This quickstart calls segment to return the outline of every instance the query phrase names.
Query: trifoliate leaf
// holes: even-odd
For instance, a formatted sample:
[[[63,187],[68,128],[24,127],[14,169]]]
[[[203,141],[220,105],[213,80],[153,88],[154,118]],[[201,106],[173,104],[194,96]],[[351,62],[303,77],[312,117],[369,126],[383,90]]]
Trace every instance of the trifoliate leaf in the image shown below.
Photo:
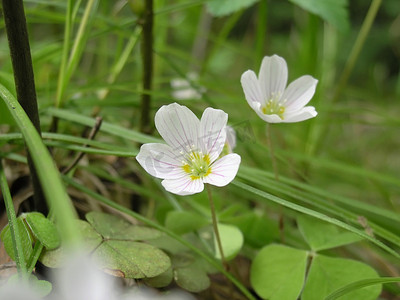
[[[253,261],[250,272],[250,281],[257,294],[264,299],[274,300],[289,299],[297,299],[300,293],[304,283],[308,253],[304,250],[300,250],[280,245],[269,245],[260,250]]]
[[[341,246],[362,240],[363,238],[353,233],[346,231],[341,230],[336,226],[311,217],[301,215],[297,219],[298,226],[300,231],[311,248],[312,250],[317,251],[333,248]]]
[[[321,255],[316,255],[313,259],[307,278],[307,282],[304,288],[302,296],[302,300],[316,300],[323,299],[331,293],[344,286],[353,282],[364,279],[378,278],[379,277],[375,270],[363,263],[354,260],[339,258],[333,258]],[[356,299],[371,300],[377,299],[381,291],[381,285],[375,285],[367,287],[361,288],[340,297],[340,300],[352,300]]]

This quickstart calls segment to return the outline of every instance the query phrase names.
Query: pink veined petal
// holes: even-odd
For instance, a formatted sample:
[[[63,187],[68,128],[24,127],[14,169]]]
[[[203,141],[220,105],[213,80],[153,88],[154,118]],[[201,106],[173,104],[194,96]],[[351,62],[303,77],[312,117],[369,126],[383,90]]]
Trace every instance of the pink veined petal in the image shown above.
[[[157,112],[155,116],[155,125],[158,131],[165,141],[171,146],[173,151],[180,152],[186,152],[194,145],[197,149],[198,139],[198,134],[200,122],[193,112],[189,109],[176,103],[162,106]]]
[[[290,123],[303,121],[314,117],[317,115],[317,112],[316,112],[314,107],[310,106],[308,106],[301,109],[285,115],[285,120],[284,118],[283,122]]]
[[[153,143],[149,143],[141,146],[139,153],[136,157],[136,159],[143,168],[151,175],[163,179],[168,178],[172,178],[181,177],[184,172],[182,168],[182,162],[183,157],[179,153],[177,154],[172,151],[171,147],[165,144]]]
[[[185,195],[189,195],[201,192],[204,188],[204,184],[202,180],[203,179],[200,179],[192,180],[188,174],[184,174],[186,175],[179,178],[173,179],[165,179],[161,182],[164,188],[168,191],[175,194],[183,196]]]
[[[265,99],[263,95],[256,74],[251,70],[247,70],[249,71],[244,72],[241,77],[241,83],[245,96],[246,100],[252,108],[253,103],[258,103],[263,104],[265,103]]]
[[[315,92],[316,86],[319,81],[309,75],[305,75],[290,83],[280,99],[286,99],[287,101],[285,105],[286,106],[286,110],[291,112],[303,108],[311,99]]]
[[[212,162],[217,159],[224,147],[226,140],[226,127],[228,116],[224,111],[217,109],[207,108],[203,113],[200,123],[200,132],[199,137],[202,148],[203,153],[209,154],[210,162]]]
[[[203,178],[204,183],[208,183],[217,186],[221,187],[226,185],[234,179],[236,175],[241,161],[241,157],[238,154],[232,153],[227,155],[226,155],[214,162],[211,167],[211,173],[207,176]]]
[[[264,102],[265,101],[271,98],[271,94],[279,92],[282,93],[284,92],[287,82],[288,74],[288,70],[286,62],[283,58],[277,55],[270,56],[272,57],[265,56],[262,61],[259,73],[259,82],[263,95]]]

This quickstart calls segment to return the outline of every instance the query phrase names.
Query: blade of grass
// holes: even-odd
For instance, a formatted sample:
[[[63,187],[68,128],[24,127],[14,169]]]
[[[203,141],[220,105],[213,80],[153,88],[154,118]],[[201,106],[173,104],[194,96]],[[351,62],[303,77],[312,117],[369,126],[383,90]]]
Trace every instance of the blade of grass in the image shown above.
[[[61,235],[68,245],[69,242],[74,246],[80,241],[79,232],[74,230],[73,221],[76,215],[74,209],[60,177],[60,175],[47,149],[38,133],[24,111],[16,99],[5,87],[0,84],[0,96],[5,102],[10,112],[22,134],[25,142],[31,154],[33,162],[37,170],[39,179],[42,186],[45,197],[50,208],[53,212],[59,226]]]
[[[25,280],[28,276],[27,271],[20,235],[13,203],[10,191],[8,185],[7,180],[4,171],[1,159],[0,162],[0,188],[2,192],[6,210],[11,237],[14,252],[15,260],[18,272],[21,279]]]
[[[351,283],[335,291],[326,297],[325,300],[332,300],[337,299],[345,295],[346,294],[358,289],[369,286],[379,284],[391,283],[400,282],[400,277],[380,277],[382,278],[365,279]]]
[[[100,132],[104,132],[140,143],[153,143],[162,142],[162,140],[157,138],[140,133],[135,131],[131,129],[127,129],[104,121],[100,130]],[[74,122],[87,126],[92,127],[95,122],[95,119],[72,112],[67,110],[54,108],[49,108],[46,112],[50,115],[69,121]]]
[[[400,259],[400,254],[399,254],[391,248],[375,238],[358,229],[343,222],[334,218],[332,218],[319,212],[315,211],[299,205],[295,204],[273,195],[236,180],[231,184],[249,192],[256,195],[265,200],[273,202],[284,206],[296,211],[312,216],[316,218],[335,225],[352,232],[368,240],[379,247],[383,249],[395,257]]]

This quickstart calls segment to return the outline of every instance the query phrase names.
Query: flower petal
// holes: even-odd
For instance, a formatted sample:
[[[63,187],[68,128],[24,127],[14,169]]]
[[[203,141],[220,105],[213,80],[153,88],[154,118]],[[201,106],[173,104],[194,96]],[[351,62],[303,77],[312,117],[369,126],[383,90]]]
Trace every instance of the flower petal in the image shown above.
[[[266,56],[263,58],[258,77],[260,86],[263,93],[263,97],[264,101],[270,99],[272,93],[283,93],[285,89],[287,82],[288,74],[288,70],[286,62],[283,58],[277,55],[274,55],[270,57]]]
[[[199,137],[203,152],[209,154],[210,161],[211,163],[218,158],[225,144],[226,138],[226,127],[228,116],[224,111],[217,109],[207,108],[203,113],[200,123],[200,133]]]
[[[173,179],[165,179],[161,182],[163,186],[166,190],[170,192],[181,196],[194,194],[203,191],[204,187],[203,181],[200,179],[192,180],[189,175],[185,174],[186,175],[179,178]]]
[[[189,148],[193,147],[197,148],[198,142],[198,131],[200,122],[193,112],[189,109],[176,103],[162,106],[157,112],[155,116],[155,125],[158,131],[165,141],[171,146],[173,151],[180,152],[180,151],[187,152]]]
[[[289,85],[282,96],[282,99],[287,99],[286,106],[286,111],[294,111],[300,109],[306,105],[311,99],[315,92],[316,87],[318,80],[309,75],[305,75],[297,79],[291,83]]]
[[[217,160],[211,167],[211,173],[203,179],[204,183],[208,183],[219,187],[224,186],[231,182],[235,178],[241,161],[241,157],[237,154],[231,153]]]
[[[258,103],[263,104],[265,103],[265,99],[262,93],[259,82],[256,75],[252,70],[247,70],[249,71],[244,72],[241,77],[241,83],[245,96],[246,99],[250,106],[253,107],[253,103]]]
[[[139,154],[136,157],[136,159],[139,163],[149,174],[158,178],[172,178],[181,177],[184,172],[182,168],[182,163],[183,157],[178,153],[173,152],[171,147],[165,144],[155,143],[149,143],[141,146]]]
[[[303,121],[314,117],[317,115],[317,112],[316,112],[314,107],[310,106],[308,106],[299,110],[293,111],[295,112],[289,113],[284,115],[285,118],[284,118],[283,122],[290,123]]]

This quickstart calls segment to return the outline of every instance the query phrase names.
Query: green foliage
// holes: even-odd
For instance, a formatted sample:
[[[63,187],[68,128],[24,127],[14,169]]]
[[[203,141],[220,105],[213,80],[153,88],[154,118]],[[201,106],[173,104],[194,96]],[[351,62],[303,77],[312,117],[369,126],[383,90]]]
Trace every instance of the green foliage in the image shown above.
[[[211,288],[209,274],[221,272],[250,300],[253,292],[266,299],[378,299],[382,284],[388,298],[398,298],[400,290],[397,277],[388,277],[388,270],[399,270],[400,228],[399,206],[398,153],[399,77],[397,65],[399,49],[396,19],[400,12],[396,1],[300,0],[278,1],[236,0],[154,1],[154,48],[155,65],[153,90],[142,91],[142,64],[139,46],[143,37],[140,6],[133,15],[130,6],[111,1],[32,1],[26,8],[43,136],[39,138],[15,98],[10,59],[4,42],[1,51],[0,92],[4,102],[0,101],[0,154],[10,186],[19,188],[19,177],[26,173],[26,144],[37,168],[57,226],[42,215],[31,212],[16,221],[28,270],[33,268],[42,243],[46,248],[40,259],[46,266],[61,267],[65,260],[64,246],[54,249],[61,242],[82,235],[86,251],[104,259],[103,270],[118,276],[134,277],[153,287],[165,289],[174,284],[194,293]],[[216,250],[206,195],[177,197],[166,192],[158,179],[153,179],[136,164],[134,158],[142,144],[161,142],[155,129],[151,135],[138,132],[142,92],[152,95],[150,120],[160,106],[176,101],[187,106],[198,115],[208,106],[225,110],[237,134],[237,147],[233,150],[243,158],[236,180],[226,187],[215,189],[216,207],[224,248],[232,266],[229,274],[215,256]],[[316,107],[319,116],[307,122],[272,126],[271,138],[280,178],[275,178],[265,133],[265,123],[247,106],[240,83],[240,75],[247,69],[258,71],[262,57],[275,53],[286,58],[289,69],[289,81],[307,73],[318,79],[317,92],[309,104]],[[171,79],[188,77],[193,71],[199,77],[189,85],[203,91],[201,99],[181,100],[172,95]],[[74,170],[60,180],[60,171],[81,152],[85,154]],[[10,256],[15,258],[9,229],[7,225],[0,235]],[[87,138],[98,114],[104,119],[95,139]],[[86,215],[88,221],[76,220],[66,191],[72,195],[80,216]],[[98,208],[98,202],[113,209],[113,215],[89,211]],[[246,285],[241,273],[247,271],[251,264],[251,288]],[[47,132],[54,117],[59,119],[58,132]],[[121,217],[121,213],[145,225],[133,225]],[[375,23],[369,6],[380,12]],[[18,190],[11,195],[19,198]]]
[[[154,239],[160,237],[161,233],[154,229],[140,226],[135,226],[122,219],[112,215],[98,212],[89,212],[86,217],[89,223],[82,221],[77,221],[76,224],[84,238],[86,251],[92,251],[94,256],[99,259],[99,266],[103,269],[119,277],[132,278],[138,279],[155,277],[163,273],[170,268],[171,264],[169,257],[161,250],[149,244],[138,241]],[[62,266],[66,254],[64,248],[60,248],[53,251],[45,251],[41,257],[41,262],[48,267],[58,267]]]
[[[342,31],[348,31],[350,27],[349,20],[348,4],[348,0],[326,0],[322,1],[318,0],[288,0],[293,3],[312,13],[317,15],[329,23],[330,23],[338,29]]]
[[[33,251],[32,245],[33,243],[33,239],[26,225],[20,216],[17,220],[17,227],[19,232],[21,244],[23,251],[24,256],[26,261],[28,261]],[[10,230],[9,225],[6,225],[1,232],[0,237],[3,243],[4,243],[4,247],[7,253],[14,261],[16,260],[12,243],[11,234]]]
[[[60,237],[58,233],[57,229],[53,222],[46,218],[43,214],[34,212],[24,215],[26,223],[29,227],[31,232],[34,236],[46,249],[51,250],[59,247],[60,243]]]
[[[241,249],[243,245],[244,238],[242,232],[235,226],[224,224],[218,224],[221,241],[223,251],[226,259],[229,260],[233,259],[237,255]],[[214,234],[214,244],[216,255],[216,257],[220,259],[221,255],[217,246],[217,242]]]
[[[285,300],[296,299],[299,295],[302,289],[305,276],[308,255],[306,251],[295,249],[280,245],[269,245],[260,250],[260,251],[254,259],[251,268],[250,279],[253,287],[259,296],[265,299],[277,300],[280,299]]]
[[[25,213],[17,218],[17,223],[25,259],[25,261],[29,261],[33,252],[33,244],[40,242],[46,249],[51,250],[60,246],[60,238],[56,226],[42,214],[37,212],[32,212],[30,213]],[[9,226],[8,224],[1,232],[0,237],[4,244],[5,249],[9,256],[15,261],[15,257],[13,247],[11,240],[11,234]]]
[[[353,233],[346,231],[339,231],[338,227],[318,220],[313,218],[307,217],[302,215],[297,218],[297,222],[300,230],[303,236],[313,251],[319,251],[332,248],[341,246],[359,241],[363,238]]]
[[[375,270],[363,263],[347,259],[337,258],[333,258],[318,254],[313,258],[304,289],[302,295],[302,299],[307,300],[317,300],[325,297],[337,289],[342,287],[347,284],[363,279],[375,278],[379,277]],[[339,298],[345,300],[361,299],[370,300],[377,299],[381,291],[381,285],[377,285],[355,290]]]
[[[165,226],[169,229],[179,234],[183,234],[197,230],[209,224],[209,222],[206,218],[192,212],[186,211],[170,211],[167,215],[165,223]]]
[[[245,8],[249,7],[255,3],[259,1],[260,0],[208,0],[207,3],[207,7],[211,14],[215,16],[220,17],[225,16]]]

